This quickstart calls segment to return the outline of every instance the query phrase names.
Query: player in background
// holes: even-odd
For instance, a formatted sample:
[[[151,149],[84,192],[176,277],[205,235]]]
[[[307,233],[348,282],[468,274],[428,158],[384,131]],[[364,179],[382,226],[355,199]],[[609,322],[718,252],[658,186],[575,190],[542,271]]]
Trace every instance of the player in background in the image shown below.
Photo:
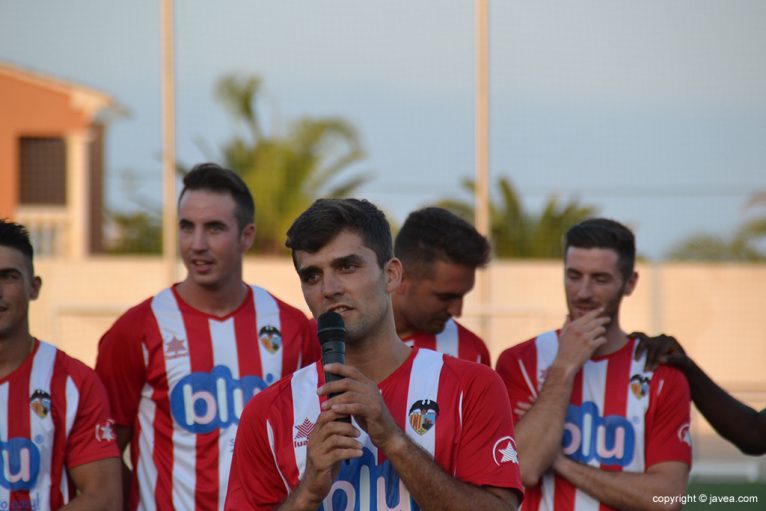
[[[465,296],[474,287],[476,270],[487,265],[490,258],[490,244],[473,226],[445,209],[434,207],[429,207],[410,213],[395,239],[394,254],[403,264],[402,283],[392,296],[397,332],[407,344],[436,350],[464,359],[490,365],[489,351],[481,338],[453,319],[461,315]]]
[[[633,233],[623,225],[609,219],[589,219],[571,228],[565,236],[564,281],[568,317],[562,329],[547,332],[503,352],[497,361],[497,370],[506,382],[515,417],[522,478],[527,490],[524,509],[589,510],[670,508],[653,501],[653,496],[675,496],[685,494],[691,460],[689,389],[683,375],[675,369],[663,367],[654,372],[645,370],[643,359],[633,360],[638,340],[623,332],[620,322],[621,300],[632,293],[639,279],[635,269],[635,243]]]
[[[393,257],[391,234],[384,214],[366,200],[318,200],[291,225],[286,246],[290,246],[306,302],[315,317],[332,310],[342,316],[346,330],[346,363],[322,366],[321,362],[300,370],[259,394],[247,406],[237,435],[226,509],[239,511],[268,509],[293,510],[397,509],[450,510],[480,509],[486,511],[516,509],[521,493],[510,406],[501,380],[490,368],[435,352],[406,346],[397,335],[390,295],[399,286],[402,273],[401,261]],[[344,378],[326,385],[323,371],[338,374]],[[352,415],[352,423],[337,420]]]
[[[243,256],[252,245],[255,234],[253,198],[243,181],[233,172],[208,162],[197,166],[186,176],[178,204],[178,229],[180,253],[188,273],[183,281],[167,288],[124,313],[100,340],[97,368],[113,403],[120,449],[130,444],[132,465],[135,469],[127,481],[129,510],[217,510],[223,507],[236,432],[242,410],[249,399],[275,381],[318,358],[318,343],[309,333],[306,316],[261,288],[242,282]]]
[[[52,345],[33,337],[29,330],[29,302],[38,298],[42,284],[42,279],[34,274],[33,250],[27,231],[22,225],[0,220],[0,457],[0,510],[37,510],[54,509],[99,511],[121,509],[120,461],[105,391],[102,384],[93,370]]]
[[[649,370],[654,370],[661,364],[674,367],[683,372],[689,384],[693,402],[706,419],[711,424],[718,434],[736,446],[744,454],[756,456],[766,454],[766,408],[757,411],[729,394],[707,375],[684,350],[678,341],[672,336],[661,335],[656,337],[649,337],[642,333],[635,333],[641,340],[636,352],[637,358],[646,352],[646,365]]]

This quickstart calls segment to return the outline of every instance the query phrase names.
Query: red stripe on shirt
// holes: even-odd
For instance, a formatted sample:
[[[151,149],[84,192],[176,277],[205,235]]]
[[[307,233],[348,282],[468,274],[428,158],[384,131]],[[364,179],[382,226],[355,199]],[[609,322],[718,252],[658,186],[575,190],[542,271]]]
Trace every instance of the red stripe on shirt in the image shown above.
[[[219,430],[216,429],[210,432],[196,435],[196,445],[195,464],[196,470],[195,491],[195,509],[214,509],[218,504],[218,480],[219,458],[218,443],[220,435]],[[188,313],[182,315],[189,345],[189,351],[190,369],[192,373],[211,373],[214,363],[214,356],[209,323],[210,319],[202,314]]]

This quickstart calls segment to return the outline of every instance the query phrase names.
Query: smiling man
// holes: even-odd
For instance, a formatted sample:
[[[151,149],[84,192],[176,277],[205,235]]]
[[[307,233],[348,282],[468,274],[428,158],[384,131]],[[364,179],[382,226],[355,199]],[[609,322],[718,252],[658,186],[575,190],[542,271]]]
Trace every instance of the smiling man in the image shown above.
[[[287,240],[307,304],[315,317],[331,310],[342,315],[346,329],[346,364],[317,364],[304,368],[256,396],[245,409],[236,442],[226,509],[239,511],[268,509],[295,510],[396,509],[515,510],[521,494],[510,407],[501,381],[492,369],[429,350],[407,347],[397,334],[390,295],[401,283],[402,263],[393,257],[390,229],[382,212],[365,200],[325,200],[316,201],[290,228]],[[344,378],[326,385],[323,371],[338,374]],[[351,423],[337,420],[351,415]]]
[[[18,224],[0,220],[0,510],[120,510],[120,465],[107,398],[102,384],[93,370],[48,343],[36,339],[29,332],[29,302],[38,298],[43,281],[34,274],[33,249],[26,229]]]
[[[453,319],[462,315],[464,296],[474,288],[476,270],[485,266],[490,261],[490,243],[471,225],[447,210],[436,207],[429,207],[410,213],[395,239],[394,253],[403,263],[402,283],[392,296],[397,333],[407,344],[436,350],[464,359],[490,365],[489,351],[482,339]]]
[[[260,287],[245,284],[242,279],[243,256],[253,244],[255,234],[253,198],[243,181],[231,171],[210,163],[197,165],[185,178],[178,205],[180,252],[188,274],[185,279],[134,307],[121,316],[100,341],[97,369],[106,385],[114,407],[119,443],[122,450],[130,443],[132,464],[136,469],[126,484],[131,488],[128,510],[217,510],[223,507],[234,440],[244,404],[254,395],[273,382],[318,358],[319,349],[303,313],[279,300]]]
[[[684,495],[686,488],[691,460],[689,426],[690,400],[688,385],[679,370],[662,367],[653,372],[644,369],[644,357],[633,360],[638,341],[621,330],[619,314],[622,298],[633,293],[639,275],[634,271],[635,245],[633,233],[623,225],[609,219],[589,219],[571,228],[565,236],[564,284],[569,316],[561,330],[547,332],[503,352],[498,360],[497,370],[505,381],[514,411],[522,476],[527,492],[524,509],[539,510],[670,509],[667,505],[654,502],[652,497]]]

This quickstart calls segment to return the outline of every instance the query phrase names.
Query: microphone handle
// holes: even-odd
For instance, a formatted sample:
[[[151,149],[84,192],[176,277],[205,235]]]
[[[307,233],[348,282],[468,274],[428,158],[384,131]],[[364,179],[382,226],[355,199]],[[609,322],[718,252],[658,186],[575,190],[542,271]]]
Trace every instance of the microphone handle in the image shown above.
[[[323,365],[334,363],[345,364],[345,343],[342,339],[326,341],[322,346],[322,359]],[[343,379],[343,376],[325,371],[324,373],[326,383],[329,383]],[[350,423],[350,416],[345,416],[337,420]],[[328,398],[332,398],[340,394],[337,393],[333,393],[328,396]]]

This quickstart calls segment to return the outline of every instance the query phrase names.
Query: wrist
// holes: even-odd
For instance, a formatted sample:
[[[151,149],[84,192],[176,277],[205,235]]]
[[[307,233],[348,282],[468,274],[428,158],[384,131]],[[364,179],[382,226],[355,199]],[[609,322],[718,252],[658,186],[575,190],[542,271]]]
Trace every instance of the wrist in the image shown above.
[[[296,511],[312,511],[317,509],[321,505],[324,498],[316,495],[311,490],[307,488],[305,480],[303,480],[296,489],[291,498],[292,504],[289,508]]]
[[[580,369],[580,367],[573,364],[563,363],[559,361],[554,361],[552,365],[549,367],[548,372],[545,378],[545,384],[561,384],[570,385],[572,384],[577,373]]]
[[[379,444],[378,448],[384,452],[389,459],[397,457],[401,453],[409,449],[410,447],[410,443],[404,432],[397,427],[391,435],[384,441]]]

